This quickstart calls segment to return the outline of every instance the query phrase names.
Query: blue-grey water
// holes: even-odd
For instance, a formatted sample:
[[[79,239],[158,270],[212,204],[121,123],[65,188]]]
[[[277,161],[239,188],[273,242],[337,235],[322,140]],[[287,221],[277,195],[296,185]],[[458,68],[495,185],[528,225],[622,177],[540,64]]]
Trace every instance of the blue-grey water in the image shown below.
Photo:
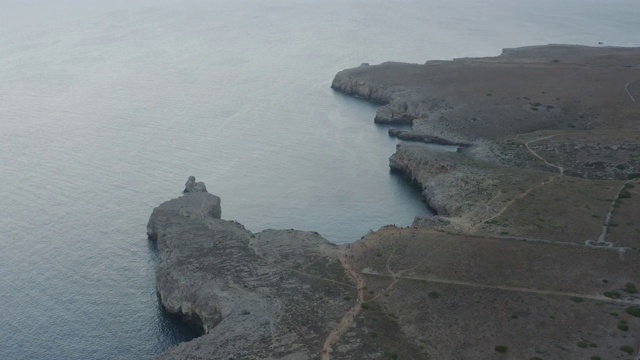
[[[334,73],[344,68],[390,60],[411,62],[467,56],[495,55],[504,47],[551,43],[638,45],[640,5],[636,0],[604,1],[597,0],[539,1],[505,0],[466,1],[458,0],[279,0],[198,1],[194,0],[0,0],[0,359],[147,359],[191,335],[158,309],[154,288],[155,253],[145,236],[145,224],[154,206],[179,194],[188,175],[194,175],[222,198],[224,218],[237,220],[253,231],[269,228],[296,228],[317,231],[336,243],[349,242],[388,223],[408,225],[415,215],[428,214],[416,191],[400,177],[389,174],[388,160],[397,142],[372,122],[376,106],[332,92],[329,87]]]

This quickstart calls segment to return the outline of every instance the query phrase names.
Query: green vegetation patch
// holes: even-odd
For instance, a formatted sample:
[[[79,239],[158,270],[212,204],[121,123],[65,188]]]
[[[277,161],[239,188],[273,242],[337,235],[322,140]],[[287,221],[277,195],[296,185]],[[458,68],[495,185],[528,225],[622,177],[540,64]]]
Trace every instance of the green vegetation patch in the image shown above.
[[[587,348],[589,346],[589,342],[583,340],[578,342],[577,343],[576,345],[581,348]]]
[[[634,350],[631,346],[625,345],[620,347],[620,350],[628,354],[632,354]]]
[[[640,317],[640,307],[636,306],[631,306],[626,309],[626,311],[627,313],[635,317]]]
[[[570,297],[571,300],[576,303],[580,303],[584,302],[584,299],[580,297]]]
[[[397,353],[393,352],[385,352],[385,354],[386,358],[390,360],[394,360],[398,359],[398,357]]]
[[[618,322],[617,328],[622,331],[628,331],[629,329],[629,327],[627,321],[622,320]]]
[[[620,297],[620,293],[616,291],[605,291],[603,294],[604,296],[615,299],[619,299]]]
[[[637,293],[638,291],[635,284],[633,283],[626,283],[625,286],[624,291],[628,293],[633,294]]]
[[[622,192],[621,190],[618,197],[621,199],[630,198],[631,198],[631,194],[630,192],[626,190],[622,190]]]
[[[499,345],[495,346],[494,350],[499,353],[506,353],[508,351],[508,347],[503,345]]]

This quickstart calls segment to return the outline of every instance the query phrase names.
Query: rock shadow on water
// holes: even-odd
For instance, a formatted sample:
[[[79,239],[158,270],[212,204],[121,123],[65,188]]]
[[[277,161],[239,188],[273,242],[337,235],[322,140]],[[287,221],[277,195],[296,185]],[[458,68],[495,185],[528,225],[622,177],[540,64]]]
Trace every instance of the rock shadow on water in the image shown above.
[[[420,199],[426,209],[426,214],[418,215],[422,217],[427,217],[437,215],[437,211],[428,204],[425,200],[422,187],[419,183],[415,181],[403,171],[395,168],[389,168],[389,175],[393,178],[395,178],[399,186],[405,190],[410,195]]]
[[[153,296],[156,300],[156,331],[156,335],[160,343],[159,354],[180,343],[187,342],[203,335],[202,326],[195,326],[193,321],[180,315],[167,312],[161,304],[158,294],[155,292],[149,296]],[[156,241],[148,239],[147,244],[150,256],[150,261],[154,262],[154,268],[157,264],[159,252]]]

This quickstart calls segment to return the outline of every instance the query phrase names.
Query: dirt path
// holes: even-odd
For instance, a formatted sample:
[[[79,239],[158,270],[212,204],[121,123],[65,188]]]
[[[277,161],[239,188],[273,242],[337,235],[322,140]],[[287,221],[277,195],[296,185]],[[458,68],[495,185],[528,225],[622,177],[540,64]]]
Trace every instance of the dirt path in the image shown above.
[[[342,266],[355,281],[357,290],[357,297],[355,306],[345,313],[337,327],[331,331],[325,340],[321,353],[321,360],[329,360],[333,345],[351,325],[361,310],[361,306],[364,301],[364,289],[365,285],[364,280],[356,270],[344,250],[338,252],[338,258]],[[324,278],[293,269],[282,267],[260,253],[257,245],[254,240],[250,240],[248,245],[255,253],[258,256],[273,266],[281,270],[293,272],[301,275],[346,286],[353,287],[353,284],[348,284],[333,280]]]
[[[566,134],[562,133],[560,134],[555,134],[539,138],[536,138],[525,142],[524,144],[527,150],[534,156],[542,161],[549,166],[557,169],[559,173],[549,177],[546,181],[538,185],[531,187],[506,203],[504,205],[498,212],[482,221],[471,226],[471,230],[482,224],[486,222],[497,218],[503,214],[515,201],[523,198],[533,191],[539,188],[552,182],[559,177],[564,176],[564,169],[562,166],[556,165],[550,163],[544,158],[540,155],[535,152],[529,145],[531,143],[543,140]],[[524,134],[520,134],[519,136]]]
[[[490,221],[502,215],[509,207],[511,205],[517,200],[521,199],[528,195],[531,192],[549,183],[553,182],[556,178],[561,175],[553,175],[548,178],[546,182],[542,182],[541,184],[531,187],[511,200],[506,203],[498,212],[490,217],[483,220],[483,221],[473,225],[472,228],[474,228],[488,221]]]
[[[566,292],[549,290],[532,289],[498,285],[491,285],[472,282],[438,278],[430,276],[406,276],[402,275],[397,278],[402,279],[413,280],[436,283],[448,284],[466,286],[498,290],[502,290],[519,292],[570,297],[578,297],[582,298],[616,303],[637,305],[640,304],[640,299],[614,299],[606,297],[602,295],[583,294]],[[377,273],[373,271],[363,271],[363,274],[380,277],[391,277],[390,275]]]
[[[365,281],[352,263],[345,250],[339,254],[339,258],[344,268],[355,281],[357,285],[358,294],[356,303],[353,308],[346,312],[338,325],[327,337],[323,346],[321,360],[328,360],[331,358],[332,346],[351,326],[355,319],[362,309],[362,305],[365,301]],[[388,286],[368,301],[374,301],[388,291],[392,289],[397,282],[403,278],[401,276],[407,269],[394,272],[391,266],[391,261],[396,251],[395,246],[386,261],[385,267],[392,280]]]
[[[564,135],[565,135],[565,133],[561,133],[559,134],[555,134],[540,138],[538,138],[525,142],[525,146],[527,149],[531,154],[539,159],[549,166],[558,169],[559,173],[560,176],[564,175],[564,169],[562,166],[556,165],[550,163],[545,159],[530,148],[529,144],[535,142],[552,138],[557,136]]]
[[[625,89],[631,100],[635,103],[636,103],[636,100],[632,94],[629,90],[628,88],[629,86],[630,85],[636,82],[640,81],[640,79],[636,79],[629,82],[625,85]]]
[[[361,310],[361,306],[364,302],[365,290],[364,292],[365,283],[363,278],[356,270],[345,251],[345,249],[339,253],[339,259],[342,265],[349,275],[353,278],[356,283],[357,291],[357,297],[355,306],[345,313],[337,327],[329,333],[323,345],[321,360],[329,360],[332,350],[332,346],[346,331],[350,327]]]
[[[609,226],[609,225],[615,206],[616,201],[619,199],[621,193],[632,180],[628,180],[624,182],[624,183],[616,194],[610,205],[609,209],[605,217],[600,236],[598,238],[598,243],[605,244]]]

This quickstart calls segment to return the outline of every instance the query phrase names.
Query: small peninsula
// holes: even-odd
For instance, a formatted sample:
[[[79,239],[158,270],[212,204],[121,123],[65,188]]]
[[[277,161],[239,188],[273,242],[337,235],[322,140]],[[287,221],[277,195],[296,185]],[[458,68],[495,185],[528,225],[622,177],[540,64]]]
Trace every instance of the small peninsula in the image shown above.
[[[315,233],[296,230],[266,230],[254,234],[235,221],[222,219],[221,199],[209,193],[206,186],[190,176],[183,196],[161,204],[153,211],[147,227],[148,238],[158,244],[157,293],[164,310],[187,319],[203,335],[166,351],[159,359],[640,359],[640,171],[640,48],[592,47],[569,45],[545,45],[504,50],[498,57],[429,61],[424,64],[384,63],[339,71],[332,83],[333,90],[381,104],[375,119],[377,123],[410,125],[410,130],[390,129],[389,134],[403,140],[389,160],[390,169],[401,173],[422,190],[423,200],[437,215],[416,218],[410,228],[387,225],[350,244],[336,246]],[[459,144],[456,153],[440,151],[423,143]]]

